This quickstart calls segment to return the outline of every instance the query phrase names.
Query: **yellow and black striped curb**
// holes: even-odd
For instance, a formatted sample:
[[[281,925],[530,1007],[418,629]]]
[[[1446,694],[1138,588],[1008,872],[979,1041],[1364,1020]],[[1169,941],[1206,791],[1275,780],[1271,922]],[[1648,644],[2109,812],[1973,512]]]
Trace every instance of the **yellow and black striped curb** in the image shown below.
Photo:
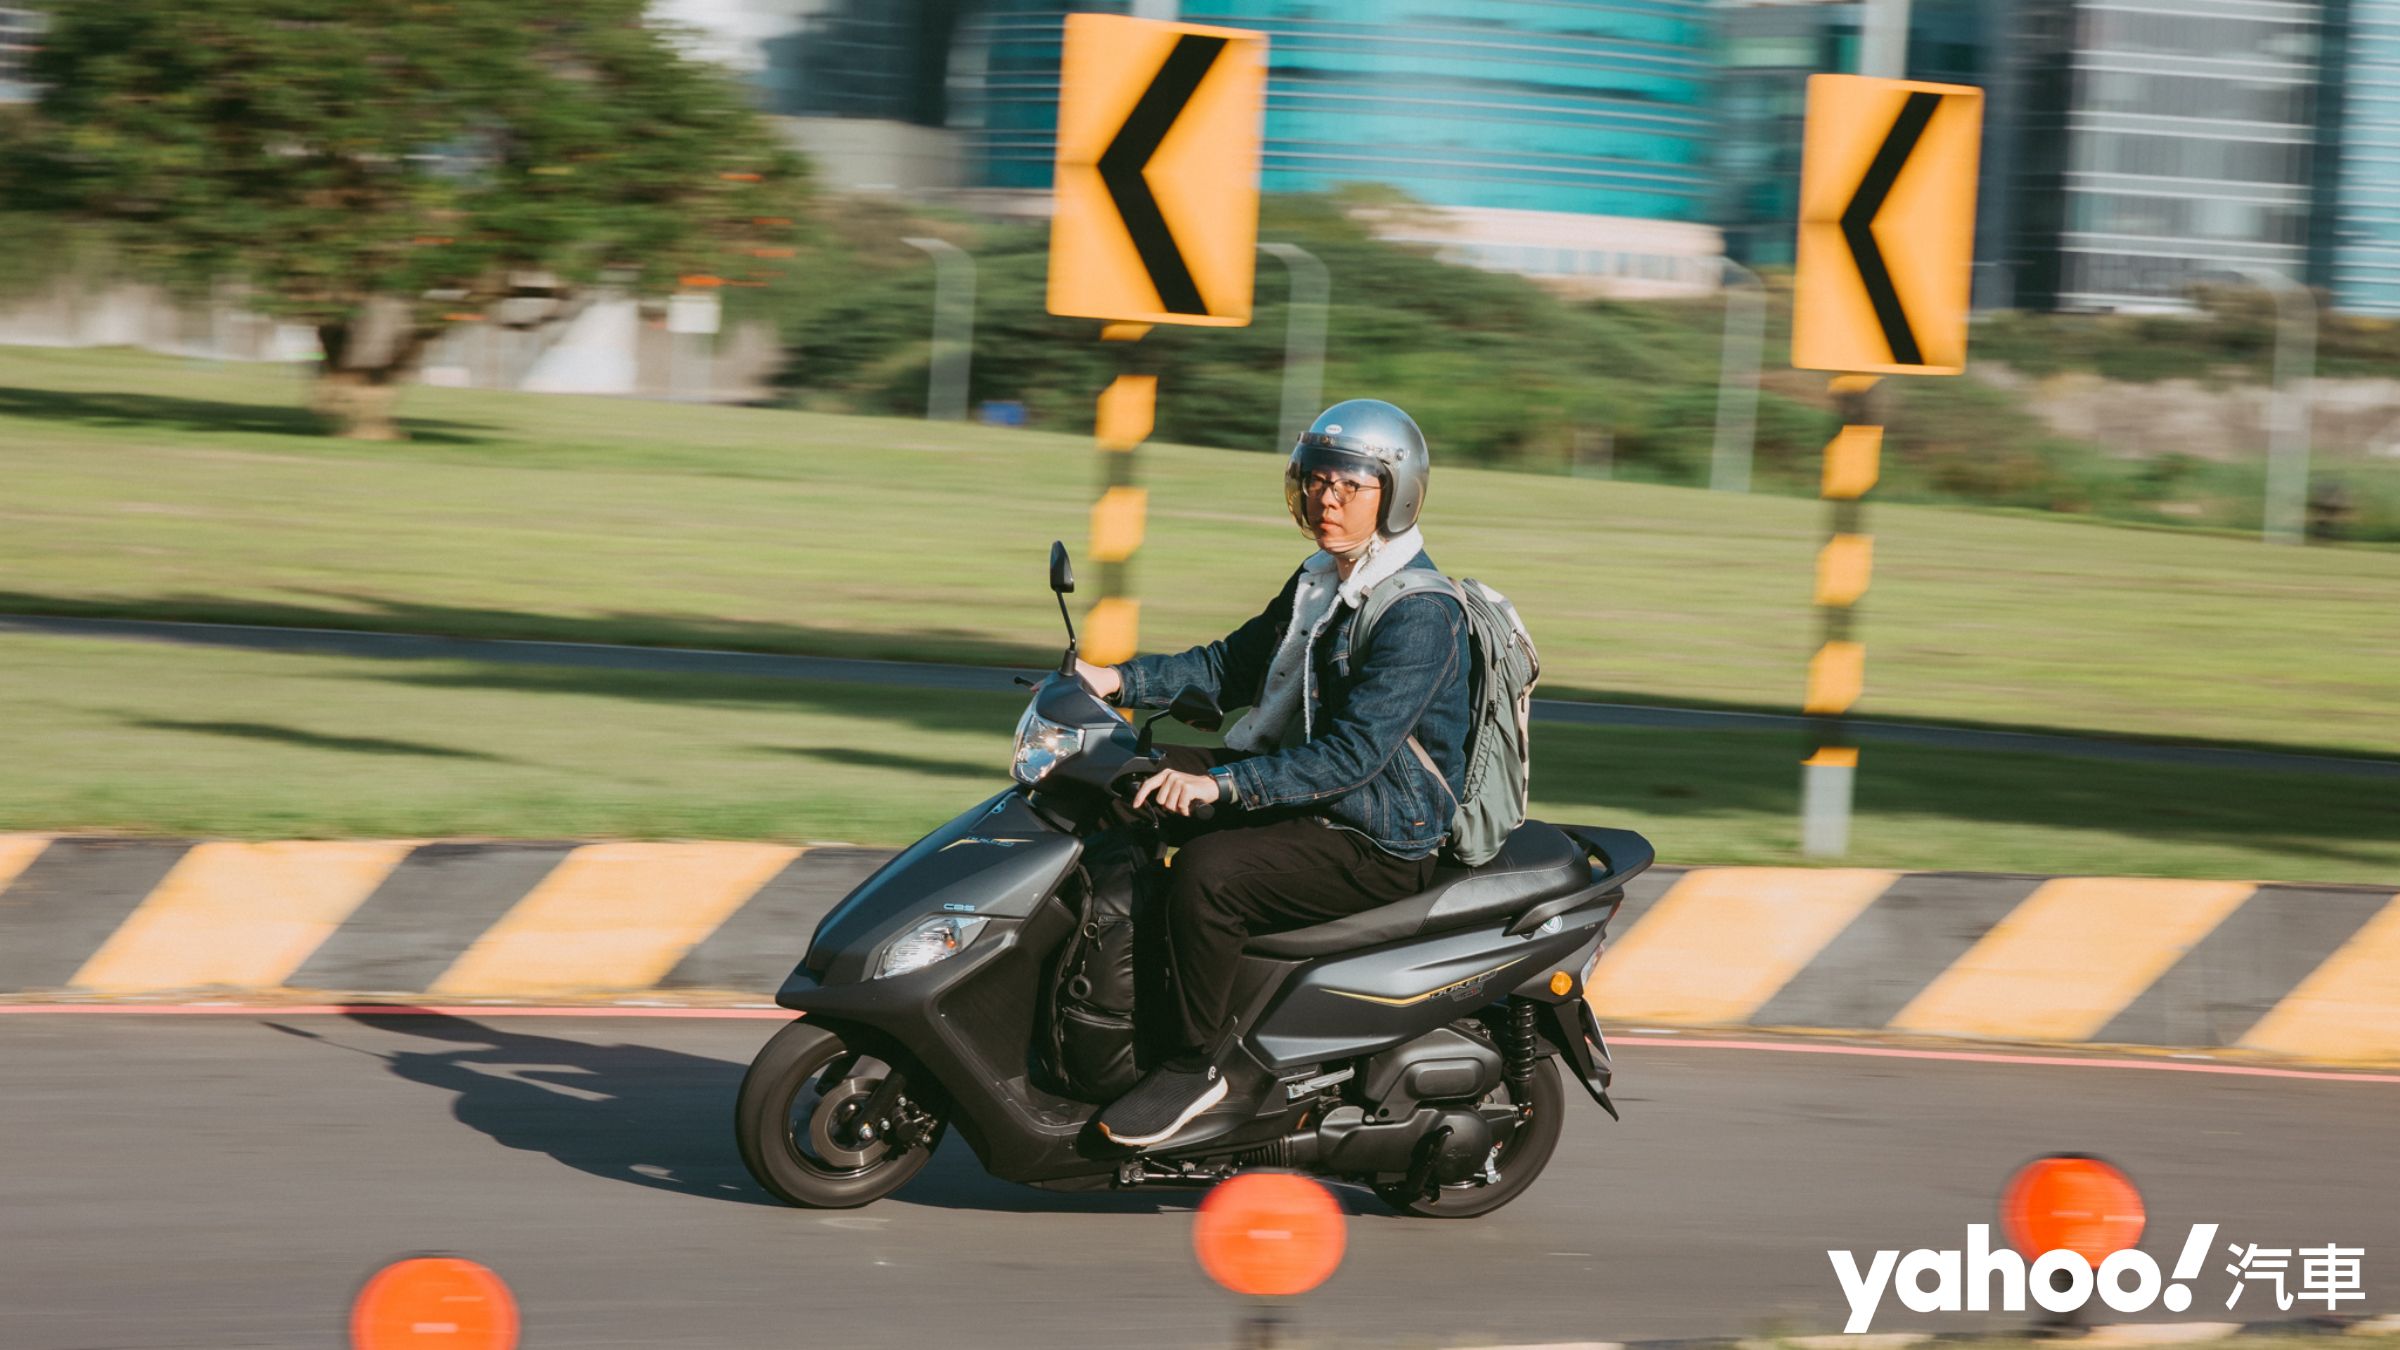
[[[2389,888],[1833,869],[1660,868],[1635,881],[1589,996],[1607,1025],[1793,1028],[2049,1043],[2232,1049],[2329,1064],[2400,1063],[2400,896]],[[522,1000],[666,992],[767,993],[779,985],[827,909],[890,855],[890,850],[744,843],[201,842],[0,834],[0,998],[113,997],[300,991]]]

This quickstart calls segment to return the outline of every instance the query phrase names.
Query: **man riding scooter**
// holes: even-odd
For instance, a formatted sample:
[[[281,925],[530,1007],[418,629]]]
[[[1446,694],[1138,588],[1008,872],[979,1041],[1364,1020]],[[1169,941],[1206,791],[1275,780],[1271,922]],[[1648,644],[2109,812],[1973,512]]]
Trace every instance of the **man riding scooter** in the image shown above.
[[[1186,686],[1199,686],[1224,707],[1249,709],[1224,735],[1225,748],[1167,747],[1165,767],[1144,781],[1133,799],[1188,819],[1196,805],[1215,804],[1209,820],[1175,822],[1181,848],[1167,872],[1172,1052],[1099,1115],[1098,1130],[1129,1149],[1200,1142],[1250,1119],[1267,1084],[1229,1081],[1233,978],[1246,938],[1325,922],[1403,899],[1430,885],[1462,791],[1470,711],[1470,652],[1464,611],[1448,590],[1407,590],[1354,642],[1358,616],[1370,593],[1406,569],[1435,569],[1417,526],[1429,478],[1428,446],[1413,419],[1392,404],[1362,398],[1329,407],[1299,438],[1286,464],[1286,498],[1293,518],[1317,545],[1262,613],[1218,642],[1105,667],[1078,662],[1079,673],[1094,692],[1120,706],[1163,708]]]

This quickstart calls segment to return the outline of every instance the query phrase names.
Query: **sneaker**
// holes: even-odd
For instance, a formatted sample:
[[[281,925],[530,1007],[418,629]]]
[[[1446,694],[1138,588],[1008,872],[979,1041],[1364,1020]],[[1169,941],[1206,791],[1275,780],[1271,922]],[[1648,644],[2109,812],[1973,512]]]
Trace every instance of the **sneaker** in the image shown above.
[[[1097,1129],[1111,1143],[1128,1148],[1148,1148],[1170,1139],[1193,1120],[1226,1098],[1227,1084],[1218,1066],[1196,1060],[1169,1060],[1153,1069],[1135,1086],[1100,1113]]]

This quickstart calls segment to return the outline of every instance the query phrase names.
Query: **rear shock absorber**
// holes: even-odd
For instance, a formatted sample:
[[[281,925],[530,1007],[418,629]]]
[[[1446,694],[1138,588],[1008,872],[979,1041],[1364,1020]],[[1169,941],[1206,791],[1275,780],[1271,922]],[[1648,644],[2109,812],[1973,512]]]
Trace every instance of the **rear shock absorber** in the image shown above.
[[[1534,1070],[1538,1054],[1537,1008],[1533,1001],[1520,997],[1510,999],[1501,1037],[1501,1047],[1505,1060],[1505,1072],[1514,1102],[1521,1108],[1530,1103]]]

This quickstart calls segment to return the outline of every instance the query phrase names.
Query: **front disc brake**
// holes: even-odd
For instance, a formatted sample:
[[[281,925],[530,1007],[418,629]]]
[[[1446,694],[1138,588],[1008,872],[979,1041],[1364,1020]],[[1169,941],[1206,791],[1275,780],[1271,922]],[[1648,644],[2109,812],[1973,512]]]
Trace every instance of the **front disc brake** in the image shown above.
[[[863,1149],[839,1141],[846,1138],[855,1140],[855,1116],[879,1085],[877,1080],[851,1078],[837,1084],[823,1096],[811,1115],[807,1126],[810,1151],[829,1168],[840,1170],[858,1170],[869,1166],[876,1158],[869,1150],[877,1148],[881,1141],[872,1141]]]

